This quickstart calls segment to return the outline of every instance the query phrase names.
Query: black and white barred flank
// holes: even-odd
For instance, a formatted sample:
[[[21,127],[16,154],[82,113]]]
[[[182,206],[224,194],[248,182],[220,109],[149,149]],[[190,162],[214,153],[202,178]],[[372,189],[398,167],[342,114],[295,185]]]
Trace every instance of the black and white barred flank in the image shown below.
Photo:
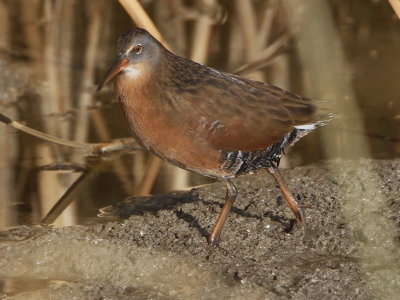
[[[316,128],[325,124],[325,122],[320,121],[315,123],[303,125],[295,126],[293,130],[289,133],[280,141],[272,145],[265,149],[252,151],[221,151],[222,169],[230,172],[236,175],[241,175],[260,169],[279,165],[279,163],[285,148],[291,146],[301,138]]]

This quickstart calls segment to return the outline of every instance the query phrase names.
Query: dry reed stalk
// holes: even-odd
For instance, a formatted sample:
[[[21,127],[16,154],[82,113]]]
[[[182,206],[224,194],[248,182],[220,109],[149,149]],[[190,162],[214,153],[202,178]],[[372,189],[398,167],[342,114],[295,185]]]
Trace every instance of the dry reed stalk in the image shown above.
[[[256,16],[252,0],[236,0],[235,3],[236,13],[238,17],[242,34],[244,47],[244,55],[246,63],[255,60],[260,50],[257,40],[257,33]],[[264,81],[264,73],[257,71],[252,73],[248,75],[253,79]]]
[[[25,1],[19,1],[19,12],[18,16],[22,22],[29,25],[23,27],[23,36],[27,46],[27,54],[30,59],[31,68],[42,80],[46,75],[44,71],[45,70],[44,63],[44,38],[42,28],[39,20],[43,20],[43,11],[41,10],[43,2],[42,0],[33,0],[28,3]],[[26,169],[22,169],[17,184],[17,193],[21,194],[23,189],[25,188],[28,176],[28,172]],[[32,149],[24,148],[21,154],[22,159],[29,151],[37,152],[37,149]],[[35,218],[35,212],[37,212],[40,205],[34,205],[34,202],[32,206],[33,208],[33,218]],[[39,109],[46,108],[43,104],[41,104]],[[47,109],[41,112],[46,113]],[[40,217],[36,213],[37,219]]]
[[[48,210],[46,215],[41,219],[41,223],[46,224],[51,224],[57,220],[58,220],[59,216],[65,214],[64,211],[68,209],[75,199],[78,197],[81,192],[87,190],[87,186],[91,184],[94,179],[98,176],[98,173],[102,171],[106,164],[104,162],[103,164],[99,164],[89,171],[75,176],[79,176],[52,207]]]
[[[34,153],[35,149],[33,148],[24,147],[18,154],[17,158],[19,162],[26,161],[23,167],[18,168],[18,179],[15,184],[15,196],[14,198],[18,201],[22,201],[23,197],[26,187],[30,184],[30,178],[31,170],[36,167],[35,162],[32,158],[35,154]],[[32,206],[33,210],[32,215],[38,217],[33,219],[39,219],[40,215],[38,206]]]
[[[271,43],[269,43],[270,37],[271,37],[273,21],[278,11],[279,6],[281,2],[277,0],[269,0],[267,6],[263,12],[257,34],[258,46],[261,49],[258,55],[259,59],[263,58],[268,61],[292,36],[288,28],[285,33],[277,39]],[[282,54],[271,59],[270,71],[272,76],[269,82],[286,90],[290,90],[289,69],[289,56]],[[289,23],[286,19],[284,22]],[[264,46],[268,44],[268,47]],[[283,160],[284,164],[285,160]]]
[[[208,52],[211,33],[212,31],[212,27],[214,23],[210,16],[209,12],[211,12],[216,9],[217,2],[214,0],[202,0],[201,3],[198,3],[202,12],[195,22],[193,36],[194,36],[191,48],[191,52],[190,57],[193,60],[202,64],[206,64],[208,56]]]
[[[62,38],[58,40],[60,45],[59,50],[60,63],[58,68],[60,81],[60,102],[61,106],[60,110],[64,117],[72,109],[73,103],[72,95],[73,61],[74,37],[75,28],[74,11],[76,4],[75,0],[61,1],[60,18],[60,34]],[[71,139],[71,134],[72,120],[69,118],[61,117],[60,121],[60,136],[65,139]]]
[[[147,153],[146,153],[142,151],[138,151],[132,158],[132,169],[134,188],[134,195],[136,190],[137,192],[137,187],[139,187],[141,181],[144,176],[145,170],[145,166]]]
[[[110,143],[80,143],[55,137],[33,129],[22,124],[16,121],[12,120],[6,116],[0,113],[0,122],[30,135],[38,138],[55,144],[72,148],[80,149],[85,152],[86,155],[91,155],[93,156],[111,153],[114,152],[119,152],[125,150],[129,151],[136,150],[142,150],[132,138],[119,139]]]
[[[152,15],[151,17],[154,24],[163,24],[163,30],[159,32],[163,36],[164,40],[172,41],[173,43],[173,36],[168,34],[171,34],[170,26],[171,20],[169,1],[168,0],[166,1],[153,1],[157,3],[155,3],[152,8]]]
[[[18,148],[17,138],[10,138],[12,135],[8,129],[3,126],[0,130],[0,168],[4,176],[0,176],[0,230],[4,229],[9,226],[15,225],[15,211],[11,208],[16,199],[15,182],[16,171],[15,166],[17,162]],[[10,107],[5,109],[9,114],[13,115],[17,113],[15,107]]]
[[[244,45],[242,37],[240,31],[241,31],[240,26],[236,19],[237,19],[236,12],[231,19],[229,30],[229,35],[228,44],[229,42],[228,50],[229,48],[228,55],[228,62],[229,70],[233,70],[239,66],[243,64],[243,53],[245,45]]]
[[[280,87],[286,90],[290,90],[289,69],[290,64],[289,61],[289,57],[285,53],[274,58],[270,66],[272,77],[270,82],[275,85]]]
[[[92,122],[93,122],[96,131],[101,141],[108,141],[112,138],[110,134],[103,117],[100,111],[96,109],[92,109],[90,112]],[[128,193],[133,193],[134,189],[133,190],[133,185],[128,173],[126,166],[122,163],[121,159],[118,158],[112,162],[113,168],[117,176],[122,183],[124,190]]]
[[[52,0],[46,0],[43,7],[44,11],[45,27],[45,42],[44,46],[45,68],[47,85],[46,92],[47,99],[53,99],[50,101],[42,101],[40,108],[43,116],[48,116],[43,120],[47,133],[58,136],[59,134],[59,122],[57,122],[53,115],[59,113],[62,106],[60,99],[58,63],[59,57],[57,53],[57,39],[59,35],[57,23],[56,24],[55,8]]]
[[[61,197],[68,189],[63,183],[58,172],[46,171],[40,171],[38,175],[39,189],[39,198],[41,201],[41,217],[45,216],[47,212],[51,210],[54,205],[55,201]],[[76,208],[74,204],[73,204],[67,208],[63,211],[62,218],[57,219],[57,221],[53,224],[56,226],[65,226],[69,225],[76,224],[76,214],[75,212]],[[51,151],[49,147],[45,145],[39,145],[36,149],[37,151],[38,165],[46,165],[51,163],[54,161],[51,158]],[[79,174],[70,174],[68,182],[73,179],[72,176],[76,180]]]
[[[42,0],[30,0],[29,3],[25,1],[20,1],[20,8],[19,15],[20,19],[24,22],[29,25],[23,27],[23,31],[24,41],[26,42],[28,51],[27,56],[30,58],[33,70],[35,70],[38,75],[43,75],[43,37],[40,24],[42,17],[40,14],[42,2]]]
[[[14,192],[15,186],[15,170],[16,156],[18,152],[16,139],[10,139],[9,129],[5,128],[0,128],[0,168],[6,176],[0,176],[0,230],[4,230],[15,223],[15,212],[11,209],[12,203],[16,193]],[[0,50],[7,51],[10,49],[10,37],[11,29],[10,18],[10,7],[4,2],[0,2]],[[6,110],[9,114],[15,115],[17,113],[15,107],[11,106],[7,108],[2,108],[2,110]]]
[[[84,67],[81,76],[81,84],[79,90],[79,94],[78,105],[79,109],[75,121],[76,126],[74,129],[74,140],[78,142],[86,142],[89,130],[89,108],[93,103],[93,89],[97,55],[97,50],[100,33],[100,28],[104,1],[100,0],[96,1],[91,1],[89,9],[90,13],[90,18],[86,38],[87,43],[85,48],[84,61]]]
[[[169,48],[168,44],[166,42],[163,38],[160,32],[155,25],[142,6],[137,0],[119,0],[120,3],[132,19],[137,25],[137,26],[145,29],[148,31],[158,40],[166,47]]]
[[[280,1],[278,0],[269,0],[267,6],[263,11],[262,17],[260,23],[257,34],[257,48],[262,49],[268,42],[270,38],[272,30],[272,25],[274,18],[274,17],[279,6]]]
[[[256,49],[257,42],[256,37],[256,16],[254,12],[251,0],[235,0],[237,16],[241,25],[241,29],[243,36],[243,41],[245,46],[244,49],[244,53],[246,61],[250,61],[254,58]]]
[[[150,194],[155,181],[158,174],[161,166],[162,160],[157,157],[153,155],[149,156],[148,161],[146,164],[146,168],[145,173],[141,181],[137,187],[135,194],[135,196],[146,196]]]
[[[50,0],[46,0],[43,4],[43,14],[45,22],[44,31],[44,67],[47,84],[45,91],[46,96],[41,99],[40,107],[40,111],[43,116],[47,116],[43,121],[45,131],[55,136],[59,136],[60,127],[54,115],[59,114],[62,107],[61,98],[59,92],[59,74],[58,65],[59,57],[57,51],[59,31],[58,30],[58,24],[55,22],[60,2],[56,3]],[[47,173],[38,175],[38,188],[40,192],[40,207],[45,208],[50,207],[54,201],[54,196],[63,194],[66,188],[64,185],[54,173],[50,174]],[[36,154],[36,165],[40,166],[44,160],[48,163],[52,162],[60,156],[60,149],[49,145],[38,145],[35,150]],[[69,215],[66,219],[73,219],[71,211],[67,211]],[[51,99],[51,101],[47,101],[44,99]]]
[[[265,67],[271,63],[272,59],[277,53],[280,48],[292,37],[292,33],[286,31],[285,33],[265,48],[260,51],[255,59],[249,63],[245,64],[238,68],[233,72],[236,74],[242,74],[250,71],[251,70],[257,70]]]
[[[6,52],[10,51],[10,44],[9,42],[11,29],[10,22],[10,15],[9,6],[6,2],[2,1],[0,3],[0,50]]]
[[[392,7],[399,19],[400,19],[400,1],[398,0],[388,0]]]
[[[175,52],[181,55],[185,54],[186,46],[186,42],[185,19],[183,16],[185,8],[182,0],[169,0],[169,10],[172,16],[171,25],[171,31],[175,37],[173,46]]]

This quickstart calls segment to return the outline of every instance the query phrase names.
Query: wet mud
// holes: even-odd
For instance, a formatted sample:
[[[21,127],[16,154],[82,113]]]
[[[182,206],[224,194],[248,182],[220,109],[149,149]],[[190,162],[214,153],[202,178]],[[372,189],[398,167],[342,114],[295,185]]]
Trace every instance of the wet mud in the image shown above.
[[[103,215],[120,215],[126,219],[109,220],[101,217],[101,223],[85,226],[74,226],[62,228],[42,227],[22,227],[0,233],[0,275],[3,293],[12,299],[78,299],[294,299],[372,299],[374,295],[392,297],[399,287],[397,283],[400,229],[400,160],[363,160],[356,162],[337,161],[327,164],[302,167],[282,171],[294,195],[306,207],[307,227],[298,223],[271,177],[264,172],[240,177],[234,181],[239,191],[239,196],[225,226],[218,247],[208,247],[206,239],[220,211],[225,194],[225,187],[221,182],[186,191],[124,202],[103,210]],[[380,223],[376,233],[359,226],[365,219],[370,224]],[[369,207],[368,201],[375,203],[379,197],[381,205],[378,211],[363,211]],[[378,257],[380,244],[386,257]],[[385,287],[380,282],[385,276],[389,277]],[[375,246],[380,237],[387,239]],[[350,198],[361,205],[351,205]],[[371,247],[378,250],[370,253]]]

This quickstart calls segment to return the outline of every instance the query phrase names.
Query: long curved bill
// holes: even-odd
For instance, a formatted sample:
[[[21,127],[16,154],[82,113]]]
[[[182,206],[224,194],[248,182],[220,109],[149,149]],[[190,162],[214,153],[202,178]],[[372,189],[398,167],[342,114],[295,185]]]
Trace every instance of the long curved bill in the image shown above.
[[[117,57],[117,58],[111,67],[101,81],[99,85],[96,90],[96,93],[100,92],[100,91],[103,87],[105,85],[116,75],[123,69],[127,66],[129,60],[121,55]]]

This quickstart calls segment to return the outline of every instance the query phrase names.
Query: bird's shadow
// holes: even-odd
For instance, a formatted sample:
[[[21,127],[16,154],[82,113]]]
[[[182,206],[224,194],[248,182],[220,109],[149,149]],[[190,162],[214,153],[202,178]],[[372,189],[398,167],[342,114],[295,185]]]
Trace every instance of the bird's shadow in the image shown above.
[[[172,210],[183,204],[197,202],[200,198],[193,188],[191,191],[180,191],[156,195],[142,197],[132,196],[125,198],[124,200],[98,210],[100,211],[99,217],[111,217],[128,218],[133,215],[142,215],[145,213],[154,213],[161,210]]]
[[[196,189],[192,189],[188,191],[180,191],[144,197],[139,197],[131,196],[110,206],[99,209],[100,213],[98,215],[99,217],[118,218],[126,219],[134,215],[142,215],[146,213],[155,213],[162,210],[174,210],[175,214],[178,218],[187,222],[190,226],[195,228],[204,236],[208,235],[206,228],[202,227],[195,216],[178,208],[180,205],[191,203],[200,202],[206,205],[223,207],[223,202],[216,201],[212,201],[201,199]],[[292,231],[295,223],[295,219],[288,219],[281,216],[277,215],[270,211],[266,211],[260,215],[247,212],[246,208],[242,209],[234,206],[231,210],[232,213],[243,217],[261,220],[265,218],[269,218],[272,221],[279,223],[283,226],[283,230],[287,233]]]

